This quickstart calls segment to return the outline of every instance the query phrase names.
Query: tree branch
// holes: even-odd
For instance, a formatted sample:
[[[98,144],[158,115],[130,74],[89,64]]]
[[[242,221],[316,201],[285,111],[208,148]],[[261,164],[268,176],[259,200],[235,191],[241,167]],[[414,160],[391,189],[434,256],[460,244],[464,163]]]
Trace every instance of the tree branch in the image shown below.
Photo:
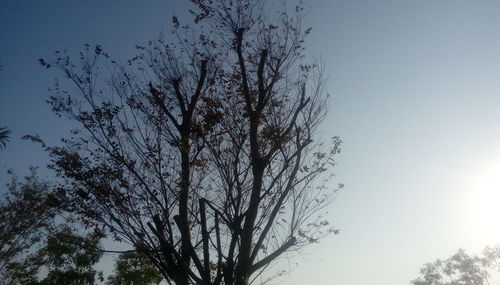
[[[253,273],[262,267],[270,263],[271,262],[286,251],[297,242],[295,237],[291,237],[290,239],[279,248],[275,251],[269,255],[258,262],[251,266],[250,270],[250,274]]]

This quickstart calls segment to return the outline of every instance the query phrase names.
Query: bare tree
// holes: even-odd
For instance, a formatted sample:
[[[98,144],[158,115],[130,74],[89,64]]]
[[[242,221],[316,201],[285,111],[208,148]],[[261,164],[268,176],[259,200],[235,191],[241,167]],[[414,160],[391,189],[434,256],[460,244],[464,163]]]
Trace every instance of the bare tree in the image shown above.
[[[182,284],[248,284],[284,253],[318,241],[323,236],[336,232],[321,215],[322,209],[330,203],[336,189],[328,189],[325,184],[330,177],[335,155],[339,152],[340,139],[334,138],[326,146],[313,140],[318,126],[324,118],[328,107],[328,101],[322,85],[321,70],[317,65],[305,63],[303,42],[310,29],[302,29],[301,22],[304,9],[300,4],[290,12],[286,7],[277,9],[267,1],[238,0],[192,1],[197,7],[193,26],[183,25],[177,17],[173,17],[173,41],[167,41],[165,36],[138,47],[140,54],[124,64],[115,63],[98,45],[94,48],[87,46],[80,56],[80,64],[73,64],[65,53],[57,52],[54,61],[39,60],[45,67],[58,67],[76,87],[70,93],[57,83],[50,101],[55,112],[75,120],[82,128],[73,131],[74,137],[64,140],[65,146],[47,148],[53,156],[53,167],[66,181],[60,199],[71,199],[75,212],[80,213],[86,226],[105,225],[116,239],[127,241],[148,256],[169,283]],[[102,77],[106,70],[113,70],[110,77]],[[105,70],[101,68],[104,61],[110,62]]]

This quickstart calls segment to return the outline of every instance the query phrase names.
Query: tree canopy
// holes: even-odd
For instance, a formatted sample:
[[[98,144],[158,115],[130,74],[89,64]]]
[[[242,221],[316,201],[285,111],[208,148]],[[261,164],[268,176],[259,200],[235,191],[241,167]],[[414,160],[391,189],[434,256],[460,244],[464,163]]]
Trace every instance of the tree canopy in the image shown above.
[[[296,250],[336,231],[324,217],[322,212],[337,191],[326,187],[335,164],[334,156],[340,151],[340,140],[336,137],[325,144],[317,138],[317,129],[328,111],[328,97],[323,88],[322,68],[304,58],[304,40],[311,29],[302,27],[304,9],[300,3],[292,9],[276,8],[267,1],[247,0],[219,1],[193,1],[194,23],[185,23],[177,17],[172,18],[174,30],[170,37],[165,36],[138,47],[139,54],[122,64],[98,46],[87,45],[76,62],[64,52],[57,51],[53,60],[39,60],[43,66],[60,69],[68,81],[58,81],[49,100],[55,113],[80,123],[62,146],[46,146],[39,137],[27,137],[43,144],[53,157],[52,167],[64,181],[58,189],[58,199],[70,202],[72,211],[78,214],[86,227],[103,226],[116,240],[125,241],[145,255],[170,284],[248,284],[286,252]]]
[[[483,251],[481,255],[470,255],[461,249],[455,254],[449,258],[444,260],[437,260],[432,263],[427,263],[420,271],[420,276],[411,282],[414,285],[489,285],[490,281],[491,273],[500,269],[500,247],[486,247]]]
[[[97,271],[94,266],[100,259],[102,255],[99,244],[100,240],[100,235],[90,234],[84,237],[77,236],[70,228],[64,227],[48,237],[46,244],[38,254],[41,255],[48,272],[45,278],[39,281],[34,281],[30,283],[33,285],[56,285],[60,284],[75,285],[95,285],[99,281],[103,281],[102,272]]]
[[[38,273],[38,270],[42,262],[39,256],[35,253],[36,247],[41,245],[47,233],[46,229],[52,226],[54,217],[59,214],[60,210],[56,205],[52,195],[52,189],[49,183],[41,181],[36,174],[35,169],[31,168],[31,173],[22,180],[13,175],[11,181],[7,186],[7,190],[0,201],[0,278],[7,284],[14,284],[23,280],[28,280]]]
[[[114,274],[108,277],[106,284],[111,285],[139,285],[160,284],[163,278],[157,268],[152,264],[147,255],[139,251],[132,251],[120,254],[115,264]]]
[[[105,251],[101,246],[102,233],[98,228],[84,232],[78,223],[74,223],[70,213],[66,212],[66,204],[55,197],[55,190],[52,184],[43,181],[36,175],[36,169],[32,168],[30,174],[21,180],[12,174],[12,180],[7,186],[7,191],[0,201],[0,280],[2,285],[15,285],[19,284],[38,285],[61,284],[86,285],[103,284],[104,278],[102,271],[96,269],[97,265]],[[130,251],[120,254],[115,265],[115,274],[108,277],[108,284],[120,284],[139,285],[158,284],[162,279],[161,275],[144,254],[136,251]]]

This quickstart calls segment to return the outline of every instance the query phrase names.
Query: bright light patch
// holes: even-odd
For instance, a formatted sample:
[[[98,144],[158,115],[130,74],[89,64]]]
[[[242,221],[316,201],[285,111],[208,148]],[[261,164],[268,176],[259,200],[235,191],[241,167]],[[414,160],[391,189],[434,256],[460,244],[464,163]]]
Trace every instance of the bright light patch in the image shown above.
[[[475,234],[489,244],[500,244],[500,162],[495,163],[497,164],[486,165],[482,170],[471,177],[469,187],[469,198],[467,203],[471,206],[467,214],[469,215],[470,222],[474,225],[476,233]]]

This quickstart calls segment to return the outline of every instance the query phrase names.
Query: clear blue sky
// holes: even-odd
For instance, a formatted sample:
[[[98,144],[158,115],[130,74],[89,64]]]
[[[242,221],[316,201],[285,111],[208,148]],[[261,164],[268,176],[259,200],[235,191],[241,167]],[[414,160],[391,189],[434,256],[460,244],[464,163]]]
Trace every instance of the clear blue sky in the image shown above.
[[[472,252],[480,250],[483,246],[500,242],[500,163],[500,2],[481,0],[315,0],[306,2],[313,8],[306,23],[314,28],[308,41],[309,53],[324,60],[328,77],[328,90],[333,96],[333,107],[323,127],[323,136],[341,135],[344,143],[336,173],[339,181],[347,185],[330,208],[331,222],[341,229],[341,233],[302,253],[301,257],[292,260],[299,262],[286,284],[398,285],[406,284],[417,275],[419,267],[426,262],[449,256],[460,247]],[[106,1],[20,0],[1,0],[0,5],[0,57],[3,69],[0,73],[0,125],[6,125],[15,132],[6,150],[0,152],[0,172],[12,167],[22,174],[29,165],[45,165],[47,157],[38,146],[20,140],[21,135],[37,133],[50,142],[56,142],[68,126],[65,122],[57,120],[44,102],[54,77],[38,65],[37,58],[50,56],[54,50],[65,48],[77,52],[84,43],[101,44],[116,57],[123,58],[131,54],[134,45],[156,37],[159,31],[168,30],[172,13],[182,10],[177,1],[160,0],[140,1],[110,0]],[[1,175],[1,184],[5,183],[5,175]]]

